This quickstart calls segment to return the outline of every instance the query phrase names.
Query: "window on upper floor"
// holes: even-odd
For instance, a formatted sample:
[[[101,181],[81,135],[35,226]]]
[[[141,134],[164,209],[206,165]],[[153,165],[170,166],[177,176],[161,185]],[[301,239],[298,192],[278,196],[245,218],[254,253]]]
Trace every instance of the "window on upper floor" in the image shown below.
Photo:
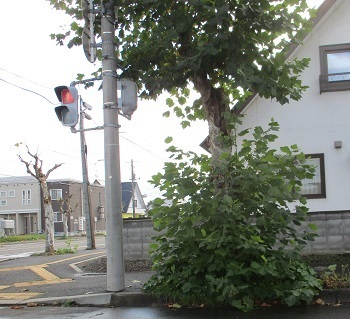
[[[0,191],[0,198],[3,198],[7,197],[7,191]]]
[[[0,206],[7,206],[7,200],[0,200]]]
[[[320,46],[320,61],[321,65],[320,86],[320,93],[326,92],[337,91],[350,90],[350,44],[339,44],[337,45],[332,45]]]
[[[31,190],[27,190],[27,205],[31,205]]]
[[[31,205],[31,190],[22,190],[22,206]]]
[[[50,191],[50,195],[52,200],[57,200],[62,199],[62,189],[51,189]]]
[[[326,198],[325,172],[324,159],[324,154],[308,154],[307,164],[311,165],[315,168],[315,172],[313,178],[309,179],[304,179],[302,182],[302,187],[301,192],[303,196],[310,199],[321,198]]]
[[[11,197],[15,197],[15,190],[11,190],[8,192],[8,196]]]

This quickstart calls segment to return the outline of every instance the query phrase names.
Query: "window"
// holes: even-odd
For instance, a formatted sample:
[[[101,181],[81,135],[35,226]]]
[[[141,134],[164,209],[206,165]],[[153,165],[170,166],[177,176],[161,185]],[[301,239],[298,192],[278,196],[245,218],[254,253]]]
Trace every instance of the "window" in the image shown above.
[[[25,206],[26,204],[26,195],[27,195],[25,190],[22,190],[22,206]]]
[[[52,200],[57,200],[62,199],[62,189],[51,189],[50,191],[50,195]]]
[[[10,190],[8,194],[9,197],[15,197],[15,190]]]
[[[27,205],[31,205],[31,190],[27,190]]]
[[[326,198],[325,178],[324,159],[324,154],[311,154],[306,156],[308,157],[307,164],[312,165],[315,169],[314,177],[310,179],[306,179],[302,181],[302,187],[301,192],[305,197],[310,199],[317,198]]]
[[[22,190],[22,204],[23,206],[30,205],[31,205],[31,190]]]
[[[3,198],[7,197],[7,191],[0,191],[0,198]]]
[[[337,45],[333,45],[321,46],[320,49],[321,74],[320,77],[320,92],[341,91],[346,90],[350,90],[350,44],[339,44]]]
[[[60,212],[54,212],[54,222],[63,222],[63,214]]]
[[[0,200],[0,206],[7,206],[7,200]]]

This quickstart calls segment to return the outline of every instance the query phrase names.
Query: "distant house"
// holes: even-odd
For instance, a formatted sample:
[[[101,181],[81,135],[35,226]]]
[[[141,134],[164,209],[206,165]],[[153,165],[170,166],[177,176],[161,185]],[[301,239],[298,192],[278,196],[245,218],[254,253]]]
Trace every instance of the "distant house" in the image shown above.
[[[123,218],[135,218],[144,217],[146,214],[146,206],[144,202],[143,197],[139,188],[137,182],[131,183],[133,182],[122,182],[122,206]]]
[[[45,215],[41,199],[41,191],[39,183],[33,176],[16,176],[10,177],[0,178],[0,219],[13,220],[15,225],[14,234],[34,234],[41,233],[45,227]],[[52,201],[52,206],[54,214],[54,226],[56,235],[62,235],[64,230],[64,217],[60,208],[60,201],[70,197],[70,204],[73,211],[68,217],[68,229],[70,235],[80,235],[85,233],[86,229],[86,219],[83,213],[83,201],[82,182],[70,179],[54,179],[46,181],[47,183]],[[146,207],[138,185],[136,182],[133,188],[131,182],[122,183],[122,194],[123,218],[138,218],[146,215]],[[105,232],[106,228],[106,221],[104,208],[105,202],[105,190],[104,186],[97,182],[89,185],[90,197],[91,220],[93,229],[97,232]]]
[[[0,218],[8,220],[14,220],[15,228],[14,230],[15,234],[28,234],[37,233],[42,229],[41,208],[42,207],[40,199],[41,190],[38,182],[34,177],[28,176],[16,176],[10,177],[0,178]]]
[[[54,212],[55,234],[63,234],[64,229],[63,227],[64,217],[60,209],[60,205],[61,199],[65,199],[70,197],[70,205],[73,211],[68,218],[68,227],[70,235],[75,235],[84,234],[86,230],[86,219],[83,212],[84,203],[83,200],[82,182],[80,181],[68,179],[59,179],[55,180],[48,180],[47,182],[52,202],[52,207]],[[105,189],[102,185],[94,183],[89,185],[91,218],[92,226],[95,232],[105,232],[106,228],[106,224],[104,211],[105,193]],[[42,216],[43,219],[44,214]]]

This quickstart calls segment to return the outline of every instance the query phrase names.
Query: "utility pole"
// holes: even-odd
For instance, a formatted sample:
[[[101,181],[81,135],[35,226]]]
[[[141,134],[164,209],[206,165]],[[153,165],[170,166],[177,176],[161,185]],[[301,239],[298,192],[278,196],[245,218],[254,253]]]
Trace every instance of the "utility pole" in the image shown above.
[[[102,73],[104,128],[105,180],[106,204],[106,244],[107,266],[107,291],[121,291],[125,289],[125,276],[123,252],[123,231],[121,179],[120,168],[119,126],[118,119],[116,58],[115,51],[115,20],[114,1],[108,0],[102,0],[101,34],[102,42]]]
[[[82,166],[83,188],[83,207],[84,215],[86,219],[86,226],[87,246],[87,250],[96,249],[94,231],[93,223],[91,219],[91,204],[90,195],[88,174],[87,165],[87,148],[84,131],[84,126],[85,112],[83,111],[81,98],[80,101],[80,116],[79,129],[80,133],[81,153]]]
[[[132,204],[133,218],[136,218],[135,203],[135,189],[134,185],[135,177],[134,170],[133,161],[131,158],[131,171],[132,179],[131,177],[132,185]]]

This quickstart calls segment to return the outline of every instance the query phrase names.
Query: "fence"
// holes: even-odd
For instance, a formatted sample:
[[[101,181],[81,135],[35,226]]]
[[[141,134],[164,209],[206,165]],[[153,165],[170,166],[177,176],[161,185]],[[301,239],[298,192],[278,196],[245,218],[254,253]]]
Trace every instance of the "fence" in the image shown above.
[[[337,212],[314,212],[308,214],[307,223],[314,223],[318,228],[318,235],[313,242],[309,242],[304,252],[309,254],[314,253],[350,253],[350,211],[339,211]],[[153,229],[153,223],[152,219],[131,219],[129,220],[124,220],[124,255],[126,259],[145,259],[149,258],[149,245],[153,242],[151,237],[157,234]],[[305,229],[305,226],[301,229]]]

